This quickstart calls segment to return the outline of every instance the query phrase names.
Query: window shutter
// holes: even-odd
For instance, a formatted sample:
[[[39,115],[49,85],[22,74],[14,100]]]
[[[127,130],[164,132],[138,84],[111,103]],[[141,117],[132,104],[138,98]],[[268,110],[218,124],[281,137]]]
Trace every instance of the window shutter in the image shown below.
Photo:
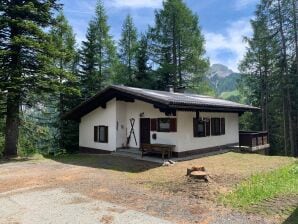
[[[103,127],[105,128],[105,142],[108,143],[108,126]]]
[[[170,131],[173,132],[177,132],[177,119],[175,118],[171,118],[170,121]]]
[[[199,121],[195,118],[193,118],[193,135],[194,137],[198,137],[198,132],[197,121]]]
[[[205,122],[206,132],[206,136],[210,136],[210,119],[208,118],[204,119],[207,120]]]
[[[157,119],[151,119],[151,131],[157,131]]]
[[[225,118],[221,118],[221,135],[224,135],[225,133]]]
[[[98,127],[96,126],[94,126],[94,142],[97,142],[98,140]]]

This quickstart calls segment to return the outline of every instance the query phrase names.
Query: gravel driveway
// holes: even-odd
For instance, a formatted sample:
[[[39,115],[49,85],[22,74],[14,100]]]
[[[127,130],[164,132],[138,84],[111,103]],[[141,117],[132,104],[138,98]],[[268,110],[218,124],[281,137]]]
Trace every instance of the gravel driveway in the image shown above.
[[[278,219],[256,214],[239,213],[229,208],[224,207],[217,203],[217,197],[222,192],[226,192],[242,179],[248,176],[255,170],[266,170],[291,162],[286,158],[272,158],[267,162],[268,158],[251,155],[244,156],[230,153],[230,154],[214,156],[176,163],[175,166],[163,167],[143,161],[138,161],[133,159],[108,155],[75,155],[58,158],[36,160],[0,162],[0,224],[32,224],[55,223],[62,224],[66,223],[73,224],[79,223],[86,224],[98,223],[107,224],[117,223],[132,224],[156,224],[170,223],[189,224],[253,224],[266,223],[270,224],[281,223]],[[210,183],[189,180],[185,175],[186,169],[195,165],[205,165],[212,178]]]
[[[30,190],[26,192],[8,193],[0,194],[0,223],[3,224],[11,223],[34,224],[68,224],[85,223],[92,224],[96,224],[100,223],[105,224],[137,224],[141,223],[146,224],[170,224],[171,222],[167,221],[142,213],[133,210],[129,210],[111,203],[98,200],[93,200],[78,193],[69,193],[60,187],[55,189],[40,190],[34,191]]]

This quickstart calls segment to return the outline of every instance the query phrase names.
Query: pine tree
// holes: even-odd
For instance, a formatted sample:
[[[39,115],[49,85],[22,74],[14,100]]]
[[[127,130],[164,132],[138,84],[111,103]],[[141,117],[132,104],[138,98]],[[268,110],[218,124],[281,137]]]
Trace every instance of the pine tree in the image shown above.
[[[56,18],[56,22],[50,31],[50,33],[53,45],[58,51],[57,56],[53,59],[54,66],[58,68],[59,77],[59,81],[61,86],[67,87],[68,92],[58,91],[52,95],[51,102],[44,106],[46,107],[52,103],[56,110],[57,111],[56,118],[53,122],[54,127],[57,129],[57,139],[58,143],[60,149],[66,148],[70,148],[64,143],[68,141],[70,133],[67,130],[70,123],[61,119],[62,115],[67,111],[70,110],[73,105],[79,103],[77,99],[79,94],[79,90],[76,65],[78,56],[75,47],[75,37],[73,33],[72,28],[68,23],[62,11],[61,10]],[[75,128],[71,130],[75,133]]]
[[[136,78],[135,86],[142,88],[147,88],[149,89],[156,88],[156,86],[152,70],[151,66],[149,66],[149,50],[148,35],[146,34],[142,34],[140,39],[138,43],[138,48],[136,54],[136,75],[135,80]]]
[[[269,113],[272,108],[272,104],[273,96],[276,100],[280,100],[278,96],[280,95],[279,86],[277,89],[274,83],[277,73],[269,72],[276,70],[276,65],[277,61],[274,57],[278,50],[276,41],[271,37],[271,33],[267,26],[267,14],[262,9],[262,7],[258,7],[256,11],[256,17],[251,23],[253,30],[253,34],[252,38],[244,38],[248,42],[249,48],[244,59],[240,65],[240,70],[243,74],[239,91],[246,97],[247,101],[246,103],[252,103],[255,105],[260,107],[260,113],[247,115],[245,116],[246,122],[244,129],[267,130],[271,135],[271,132],[280,132],[281,127],[273,126],[272,123],[272,119]],[[275,110],[275,113],[283,113],[279,110]],[[269,138],[272,140],[270,135]]]
[[[166,88],[166,85],[172,85],[175,87],[180,87],[182,86],[194,88],[196,84],[205,73],[208,66],[208,61],[203,57],[205,52],[204,47],[204,40],[200,30],[198,16],[193,13],[181,0],[167,0],[163,2],[163,8],[155,12],[155,26],[150,30],[152,42],[151,47],[153,56],[152,60],[159,66],[158,73],[160,77],[161,88]]]
[[[241,64],[241,71],[247,74],[243,81],[242,88],[248,95],[248,100],[261,108],[260,119],[256,117],[249,122],[253,124],[254,128],[261,124],[260,129],[269,130],[272,153],[288,155],[297,155],[297,130],[298,130],[296,109],[298,104],[297,95],[297,61],[296,57],[298,48],[297,39],[297,13],[295,0],[263,0],[257,5],[256,18],[252,21],[252,25],[254,33],[252,38],[248,38],[249,48],[247,53]]]
[[[19,134],[20,116],[20,106],[30,101],[28,98],[33,92],[37,94],[45,91],[50,92],[57,90],[60,86],[55,69],[52,69],[51,62],[51,57],[54,53],[55,49],[51,46],[51,42],[49,36],[44,30],[52,24],[53,20],[53,10],[57,9],[58,5],[55,0],[40,1],[36,0],[21,1],[11,0],[12,1],[5,0],[0,3],[0,48],[1,52],[0,57],[0,70],[1,77],[0,90],[7,92],[6,107],[6,125],[4,156],[13,156],[17,154],[17,147]]]
[[[94,18],[90,21],[86,37],[86,41],[83,41],[82,45],[81,54],[81,85],[82,95],[84,99],[85,99],[93,95],[99,91],[104,87],[110,83],[111,78],[115,76],[115,68],[117,65],[116,51],[113,40],[109,33],[109,27],[107,24],[107,17],[102,1],[98,0],[96,8],[96,14]]]
[[[118,48],[118,52],[120,60],[120,70],[118,73],[117,80],[121,82],[123,84],[130,86],[134,85],[135,81],[136,63],[136,55],[138,46],[137,35],[137,30],[130,15],[127,15],[123,24],[122,29],[121,38],[119,42]]]

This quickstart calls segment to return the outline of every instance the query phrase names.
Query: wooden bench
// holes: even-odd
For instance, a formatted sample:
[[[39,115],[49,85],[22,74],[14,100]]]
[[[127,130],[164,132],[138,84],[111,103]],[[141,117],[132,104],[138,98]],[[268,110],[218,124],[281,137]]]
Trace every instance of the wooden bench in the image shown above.
[[[163,160],[165,157],[166,154],[169,159],[170,157],[171,159],[173,150],[175,147],[175,145],[163,144],[141,144],[141,149],[140,147],[142,154],[142,158],[145,153],[150,153],[161,154]]]

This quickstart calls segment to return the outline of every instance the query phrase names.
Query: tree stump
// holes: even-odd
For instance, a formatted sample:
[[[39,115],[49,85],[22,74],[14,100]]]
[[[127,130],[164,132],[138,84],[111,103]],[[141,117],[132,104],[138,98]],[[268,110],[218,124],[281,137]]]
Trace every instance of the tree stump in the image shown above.
[[[195,179],[202,179],[206,181],[204,182],[208,182],[208,175],[204,167],[202,166],[198,166],[200,167],[193,167],[189,169],[188,167],[187,172],[187,176],[188,176]]]
[[[196,179],[202,179],[206,181],[207,183],[208,181],[207,173],[203,171],[194,171],[192,172],[191,172],[189,176]]]
[[[196,171],[205,171],[205,170],[204,166],[196,166],[189,169],[188,167],[187,172],[187,174],[185,175],[189,176],[191,172]]]

